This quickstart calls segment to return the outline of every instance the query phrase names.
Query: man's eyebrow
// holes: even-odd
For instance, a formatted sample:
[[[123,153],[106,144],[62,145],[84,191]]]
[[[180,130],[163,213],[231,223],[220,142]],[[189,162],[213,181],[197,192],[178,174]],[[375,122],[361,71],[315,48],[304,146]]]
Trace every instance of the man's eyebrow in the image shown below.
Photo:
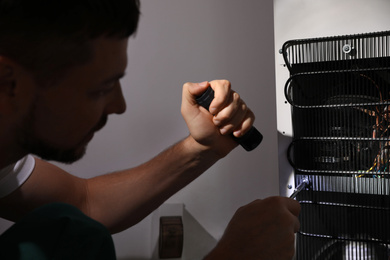
[[[119,73],[113,76],[108,78],[109,79],[105,79],[102,83],[103,84],[107,84],[120,79],[124,77],[126,75],[124,74],[126,73],[123,72]]]

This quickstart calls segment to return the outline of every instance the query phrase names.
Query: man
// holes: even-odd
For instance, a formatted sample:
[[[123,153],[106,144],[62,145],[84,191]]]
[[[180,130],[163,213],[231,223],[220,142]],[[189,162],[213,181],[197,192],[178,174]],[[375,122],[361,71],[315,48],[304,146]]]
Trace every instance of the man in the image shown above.
[[[0,144],[1,149],[0,166],[0,216],[17,222],[0,237],[0,256],[21,259],[33,255],[35,259],[116,259],[108,229],[112,233],[119,232],[139,222],[173,194],[188,184],[237,146],[236,142],[228,136],[232,133],[238,137],[246,133],[253,124],[254,115],[226,80],[184,84],[181,111],[190,131],[190,135],[149,161],[137,167],[89,179],[77,178],[44,160],[54,160],[70,163],[81,158],[94,134],[104,126],[110,114],[122,114],[126,108],[119,80],[123,77],[127,62],[126,50],[129,37],[136,31],[139,13],[139,3],[135,0],[0,0]],[[233,217],[217,246],[207,255],[205,259],[291,259],[294,252],[294,234],[299,228],[298,216],[300,208],[297,202],[287,198],[274,197],[255,201],[239,209]],[[195,98],[203,93],[210,85],[215,90],[215,98],[210,106],[210,113],[196,104]],[[42,159],[35,158],[28,154],[34,154]]]

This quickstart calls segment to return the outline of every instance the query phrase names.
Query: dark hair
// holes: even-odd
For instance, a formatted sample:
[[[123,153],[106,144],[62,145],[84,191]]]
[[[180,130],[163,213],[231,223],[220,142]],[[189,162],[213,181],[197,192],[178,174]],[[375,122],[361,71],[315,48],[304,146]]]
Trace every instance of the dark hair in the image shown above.
[[[101,36],[121,38],[129,37],[136,32],[140,13],[139,8],[139,0],[0,0],[0,55],[7,56],[33,72],[39,77],[52,77],[73,66],[87,62],[91,57],[91,49],[88,44],[93,40]]]

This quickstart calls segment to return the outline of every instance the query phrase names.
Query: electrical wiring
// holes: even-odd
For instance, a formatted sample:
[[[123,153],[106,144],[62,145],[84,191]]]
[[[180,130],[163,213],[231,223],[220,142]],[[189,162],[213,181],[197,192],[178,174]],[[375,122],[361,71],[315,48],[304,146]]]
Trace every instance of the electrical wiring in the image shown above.
[[[389,116],[389,107],[387,104],[381,112],[380,106],[375,106],[375,110],[370,110],[366,108],[357,107],[357,109],[367,114],[372,117],[375,117],[376,124],[372,126],[372,139],[380,138],[384,138],[390,127]],[[385,172],[388,167],[390,162],[390,158],[387,156],[387,152],[390,147],[388,140],[383,146],[381,141],[379,144],[379,150],[374,160],[373,165],[365,172],[375,172],[379,175],[371,175],[370,177],[376,178],[380,178],[382,172]],[[382,93],[379,86],[376,81],[367,75],[362,73],[358,75],[371,82],[376,88],[378,92],[379,96],[379,102],[382,103],[389,100],[384,100]],[[355,177],[359,178],[367,176],[364,174],[360,174]]]

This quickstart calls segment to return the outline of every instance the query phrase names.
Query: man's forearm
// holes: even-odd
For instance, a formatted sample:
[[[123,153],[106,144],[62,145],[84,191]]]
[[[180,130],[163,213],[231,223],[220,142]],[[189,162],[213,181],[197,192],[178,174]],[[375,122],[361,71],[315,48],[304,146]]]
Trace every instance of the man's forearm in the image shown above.
[[[87,205],[89,214],[94,218],[106,225],[113,233],[121,231],[137,223],[153,211],[171,196],[191,182],[217,161],[220,157],[211,151],[204,149],[191,138],[193,137],[189,137],[176,144],[149,161],[137,167],[93,178],[87,181],[88,193]]]

